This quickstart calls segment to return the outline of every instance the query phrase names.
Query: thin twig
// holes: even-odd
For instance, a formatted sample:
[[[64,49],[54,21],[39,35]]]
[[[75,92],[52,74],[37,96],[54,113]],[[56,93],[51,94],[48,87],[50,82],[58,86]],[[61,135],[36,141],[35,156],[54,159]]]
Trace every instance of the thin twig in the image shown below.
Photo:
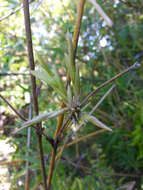
[[[89,113],[89,115],[92,115],[99,106],[104,100],[111,92],[115,87],[115,85],[112,85],[111,87],[104,95],[97,103]]]
[[[58,143],[61,141],[61,136],[63,132],[67,126],[68,124],[69,126],[69,124],[72,120],[73,115],[73,111],[68,117],[63,125],[59,131],[56,138],[55,137],[55,142]]]
[[[22,160],[13,160],[11,161],[0,161],[0,165],[15,165],[20,164],[24,161]]]
[[[29,190],[30,178],[30,174],[29,163],[30,165],[29,160],[27,160],[26,163],[26,169],[25,184],[25,190]],[[31,136],[31,128],[29,127],[27,131],[27,135],[28,133],[27,138],[27,148],[29,149],[30,148]],[[28,117],[29,121],[32,117],[32,98],[31,96],[30,100],[29,115],[29,119]],[[27,158],[29,155],[29,151],[27,151],[26,154]]]
[[[101,7],[96,1],[97,0],[89,0],[96,9],[99,14],[104,20],[109,27],[112,27],[113,23],[111,19],[109,17],[104,11]]]
[[[138,11],[142,11],[142,6],[141,6],[138,4],[132,3],[129,1],[119,0],[121,4],[122,3],[126,5],[126,6],[133,9]],[[138,7],[138,5],[139,5],[139,6]]]
[[[99,106],[110,93],[115,87],[115,85],[112,85],[111,87],[104,95],[97,103],[89,113],[88,115],[90,115],[88,116],[92,115]],[[83,120],[80,125],[79,127],[80,129],[82,125],[85,124],[85,120]],[[90,102],[86,105],[88,106],[88,105]]]
[[[124,177],[122,176],[127,177],[138,178],[142,178],[143,176],[142,175],[140,176],[141,175],[131,174],[120,173],[108,172],[104,172],[100,171],[98,172],[102,175],[107,175],[111,176],[109,175],[114,176],[119,176]],[[88,172],[89,174],[93,174],[93,172]]]
[[[68,143],[70,136],[71,138],[70,130],[68,130],[68,132],[66,133],[68,133],[62,147],[61,146],[58,152],[56,158],[56,162],[58,159],[59,161],[62,155],[62,151],[63,152],[65,148],[67,143]]]
[[[0,76],[7,76],[11,75],[9,76],[14,75],[14,76],[21,75],[31,75],[28,73],[20,73],[6,72],[0,72]]]
[[[13,15],[17,12],[21,10],[23,7],[22,5],[16,9],[8,14],[0,18],[0,22],[6,19],[12,15]]]
[[[64,117],[64,114],[60,115],[60,117],[59,115],[58,120],[55,133],[54,136],[56,138],[59,131],[62,125]],[[62,101],[61,108],[62,110],[65,106],[66,107],[65,103],[63,102]]]
[[[80,106],[82,106],[94,95],[96,95],[94,94],[98,92],[96,91],[98,91],[102,88],[114,81],[116,80],[123,75],[128,72],[140,66],[138,63],[136,63],[134,64],[120,73],[108,80],[102,84],[93,91],[87,95],[85,99],[81,102]]]
[[[28,0],[23,0],[24,14],[25,25],[26,35],[27,42],[28,54],[30,68],[31,70],[35,70],[35,68],[33,52],[32,37],[31,32],[30,17],[29,8],[29,4]],[[39,123],[35,126],[37,126],[37,131],[38,143],[40,156],[41,167],[43,179],[44,189],[47,190],[47,178],[45,165],[44,160],[44,156],[42,144],[42,135],[40,134],[38,134],[38,131],[42,128],[41,123]],[[39,114],[38,104],[38,100],[36,94],[36,80],[34,76],[32,75],[31,74],[31,78],[32,94],[32,100],[34,107],[34,112],[36,116]]]
[[[105,129],[103,129],[90,133],[87,135],[74,140],[74,141],[71,142],[66,145],[66,147],[68,147],[78,142],[83,141],[89,138],[90,137],[97,135],[106,131]]]
[[[106,129],[103,129],[90,133],[89,134],[74,140],[73,141],[68,143],[66,146],[67,147],[68,147],[78,142],[83,141],[89,138],[90,137],[95,136],[106,131]],[[118,126],[114,126],[111,128],[117,128],[117,127]],[[120,127],[122,127],[122,125],[118,127],[119,128]]]
[[[0,95],[0,98],[11,108],[18,117],[24,121],[27,121],[27,119],[16,110],[2,95]]]
[[[21,6],[8,14],[0,18],[0,22],[15,14],[16,12],[20,11],[23,7],[23,5],[21,5]],[[29,4],[32,3],[32,0],[30,0],[29,3]]]

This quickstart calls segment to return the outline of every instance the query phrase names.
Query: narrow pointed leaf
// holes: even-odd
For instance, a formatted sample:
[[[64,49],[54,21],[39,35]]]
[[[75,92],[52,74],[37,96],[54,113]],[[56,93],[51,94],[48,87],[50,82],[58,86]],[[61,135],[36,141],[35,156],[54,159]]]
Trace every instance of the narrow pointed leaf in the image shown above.
[[[55,80],[58,85],[58,89],[66,96],[66,88],[65,90],[64,84],[60,76],[55,67],[54,67],[53,71]]]
[[[68,49],[68,53],[70,60],[70,61],[73,66],[74,62],[73,51],[73,45],[71,37],[70,38],[69,34],[67,34],[67,41]]]
[[[12,134],[15,134],[20,131],[32,125],[36,125],[35,124],[40,122],[46,120],[56,117],[70,110],[70,108],[66,108],[68,107],[61,109],[61,110],[49,112],[44,114],[42,114],[33,118],[33,119],[27,121],[23,123],[21,128],[14,131]]]
[[[67,90],[67,99],[70,106],[72,103],[72,94],[70,85],[68,85]]]
[[[76,87],[78,95],[79,95],[80,91],[80,82],[79,69],[78,65],[76,63],[76,69],[75,82]]]
[[[48,73],[52,78],[53,74],[50,70],[48,66],[44,61],[42,57],[38,54],[37,53],[37,57],[40,64],[47,73]]]
[[[42,68],[39,69],[35,71],[31,71],[31,75],[32,74],[37,78],[45,82],[46,83],[56,91],[64,100],[65,102],[66,100],[66,90],[61,89],[63,90],[61,90],[58,85],[59,85],[57,79],[56,81],[55,77],[53,77],[49,76],[47,72]]]
[[[53,78],[55,77],[52,77],[40,66],[37,70],[33,71],[31,71],[31,74],[35,76],[37,78],[43,81],[52,87],[55,86],[53,87],[58,87],[58,85],[55,79]]]
[[[58,111],[49,112],[44,114],[42,114],[33,118],[33,119],[26,122],[24,122],[22,126],[25,127],[23,126],[27,127],[40,122],[42,121],[56,117],[59,115],[60,115],[70,110],[68,109],[70,108],[64,108]]]
[[[73,46],[72,41],[69,35],[67,35],[67,39],[68,51],[68,58],[66,58],[68,66],[69,73],[73,84],[74,82],[75,84],[75,73],[76,71],[74,61],[73,50]]]
[[[75,99],[77,99],[80,93],[80,83],[79,70],[78,65],[76,65],[76,69],[75,80],[75,84],[74,82],[73,87]]]
[[[86,119],[95,125],[101,128],[105,129],[109,131],[112,131],[112,129],[108,127],[103,123],[96,118],[96,117],[91,115],[87,115],[86,118]]]

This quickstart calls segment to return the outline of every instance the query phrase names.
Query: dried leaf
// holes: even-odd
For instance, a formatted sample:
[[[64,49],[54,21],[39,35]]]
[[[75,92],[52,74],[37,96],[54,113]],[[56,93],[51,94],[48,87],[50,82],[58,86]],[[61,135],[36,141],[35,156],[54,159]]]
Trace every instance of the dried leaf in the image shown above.
[[[90,121],[90,122],[99,127],[105,129],[109,131],[112,131],[112,129],[108,127],[103,123],[100,121],[94,116],[90,115],[87,115],[85,116],[86,120]]]
[[[40,122],[46,120],[56,117],[70,110],[70,108],[66,108],[68,107],[61,109],[61,110],[49,112],[44,114],[42,114],[33,118],[33,119],[27,121],[23,123],[21,128],[16,130],[16,131],[13,132],[13,134],[15,134],[20,131],[32,125],[36,125],[35,124]]]

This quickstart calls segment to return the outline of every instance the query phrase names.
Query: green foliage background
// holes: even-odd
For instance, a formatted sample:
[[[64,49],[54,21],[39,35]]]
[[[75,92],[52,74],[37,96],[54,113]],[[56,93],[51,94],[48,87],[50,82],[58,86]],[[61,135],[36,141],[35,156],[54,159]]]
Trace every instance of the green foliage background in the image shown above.
[[[135,189],[139,190],[143,188],[143,181],[141,176],[143,171],[143,142],[142,138],[143,134],[143,92],[142,85],[143,79],[142,68],[143,58],[138,56],[143,54],[143,37],[142,33],[143,29],[143,15],[142,11],[143,5],[142,0],[118,1],[111,0],[107,1],[100,0],[98,2],[114,23],[113,27],[109,28],[99,15],[93,6],[87,0],[86,3],[78,46],[78,51],[76,61],[80,68],[81,84],[81,93],[83,98],[100,84],[131,65],[137,61],[141,64],[140,68],[127,74],[116,81],[116,88],[104,101],[96,111],[95,116],[108,125],[117,127],[111,132],[105,132],[89,139],[78,143],[79,150],[78,154],[74,145],[64,150],[63,155],[66,159],[76,164],[78,156],[84,155],[81,164],[87,169],[76,168],[69,162],[62,160],[58,163],[53,180],[53,189],[78,189],[82,190],[87,189],[106,189],[116,189],[125,184],[132,181],[136,182]],[[66,75],[66,68],[64,59],[64,55],[67,50],[66,41],[66,35],[67,31],[73,35],[77,6],[78,1],[61,0],[63,1],[41,1],[35,0],[30,5],[33,43],[36,67],[39,63],[38,55],[51,68],[54,64],[63,78],[64,79]],[[0,22],[0,93],[6,98],[19,110],[23,111],[27,116],[29,104],[29,93],[31,89],[29,75],[29,69],[26,48],[23,13],[22,9]],[[30,160],[34,179],[31,182],[31,190],[41,180],[40,167],[38,156],[36,134],[32,133],[31,149],[27,150],[26,143],[27,130],[21,132],[22,137],[10,138],[10,143],[17,147],[12,159]],[[57,93],[47,85],[43,85],[40,94],[39,99],[40,113],[56,110],[60,108],[60,102],[57,98]],[[11,175],[14,176],[11,189],[23,189],[24,185],[18,186],[18,180],[24,180],[25,165],[24,162],[21,166],[13,167]],[[1,18],[22,5],[19,0],[0,0],[1,9],[0,14]],[[83,136],[98,129],[89,124],[79,130],[74,138]],[[44,123],[48,135],[53,135],[56,127],[56,118]],[[110,87],[105,87],[91,99],[90,110]],[[7,130],[11,131],[15,128],[20,126],[22,122],[17,118],[15,118],[15,123],[4,126]],[[43,139],[44,151],[47,156],[51,151],[50,145]],[[4,107],[6,115],[12,115],[11,110],[1,101],[1,106]],[[4,75],[8,72],[13,73],[22,73],[22,75]],[[27,158],[24,153],[28,150],[31,156]],[[4,132],[2,138],[8,138]],[[123,174],[131,174],[133,177],[127,176]],[[46,165],[48,171],[49,159]],[[139,178],[134,177],[136,175],[140,176]],[[105,44],[100,43],[105,40]],[[37,80],[38,85],[41,82]]]

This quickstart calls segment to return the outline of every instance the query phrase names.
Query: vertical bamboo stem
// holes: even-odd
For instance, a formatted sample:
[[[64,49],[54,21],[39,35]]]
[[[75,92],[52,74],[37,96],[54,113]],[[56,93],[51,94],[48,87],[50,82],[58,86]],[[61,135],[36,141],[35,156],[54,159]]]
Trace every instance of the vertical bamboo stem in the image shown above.
[[[29,4],[28,0],[23,0],[24,14],[25,25],[26,37],[27,42],[28,56],[30,68],[31,70],[35,70],[35,66],[33,52],[32,37],[31,32],[30,17],[29,8]],[[38,143],[40,158],[42,174],[43,177],[44,189],[47,190],[47,185],[46,180],[47,180],[45,164],[44,163],[44,157],[42,143],[42,137],[40,133],[38,133],[38,130],[41,129],[41,123],[40,123],[35,127],[37,127],[37,131]],[[34,76],[32,75],[31,74],[31,79],[32,95],[32,99],[34,110],[35,115],[38,115],[39,113],[38,104],[38,100],[36,94],[36,80]]]
[[[78,41],[80,30],[81,22],[84,8],[85,0],[79,0],[77,15],[75,27],[74,31],[73,40],[74,56],[74,62],[75,64],[75,59],[77,47]],[[48,190],[50,190],[51,182],[54,169],[56,154],[56,150],[53,148],[51,160],[50,164],[50,168],[48,176]],[[61,128],[63,123],[64,114],[62,115],[58,118],[58,121],[55,134],[55,139],[57,136],[57,135]],[[67,81],[71,81],[69,79],[69,76],[67,76]],[[64,103],[62,103],[62,107],[64,107]]]

